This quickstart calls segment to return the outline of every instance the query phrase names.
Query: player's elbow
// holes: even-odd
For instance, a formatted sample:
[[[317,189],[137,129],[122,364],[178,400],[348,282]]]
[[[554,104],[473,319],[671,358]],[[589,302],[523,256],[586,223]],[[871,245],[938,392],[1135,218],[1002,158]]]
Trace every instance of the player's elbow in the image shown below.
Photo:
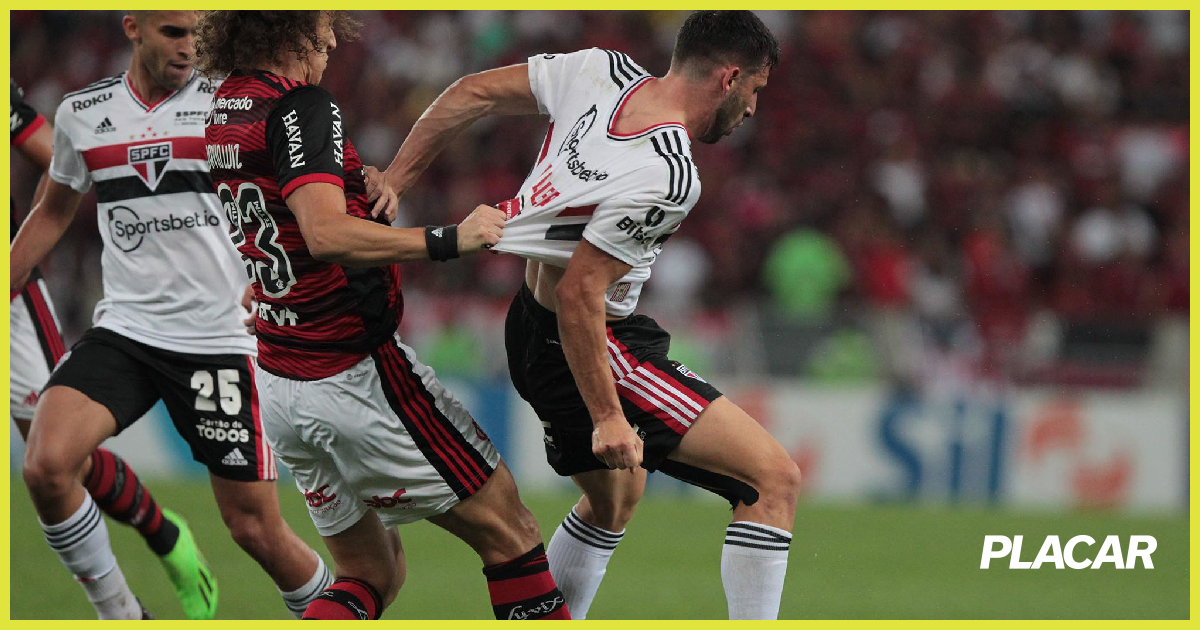
[[[580,312],[586,309],[589,296],[588,286],[585,282],[573,281],[569,277],[564,277],[555,288],[555,294],[557,309],[560,314],[568,314]]]
[[[483,115],[489,113],[497,103],[487,79],[481,72],[460,77],[446,90],[446,94],[465,109]]]

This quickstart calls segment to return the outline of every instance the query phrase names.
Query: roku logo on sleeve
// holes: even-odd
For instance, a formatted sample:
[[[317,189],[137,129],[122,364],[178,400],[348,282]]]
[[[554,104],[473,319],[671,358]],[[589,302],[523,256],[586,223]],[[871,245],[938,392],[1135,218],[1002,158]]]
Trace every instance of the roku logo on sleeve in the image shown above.
[[[1157,542],[1154,536],[1133,535],[1129,537],[1127,556],[1123,557],[1120,537],[1116,535],[1107,536],[1093,560],[1089,552],[1078,547],[1090,548],[1096,541],[1091,536],[1083,535],[1072,537],[1063,547],[1057,535],[1047,536],[1033,561],[1020,561],[1023,536],[1018,535],[1011,538],[1001,535],[985,535],[980,568],[990,569],[990,560],[1010,556],[1009,569],[1038,569],[1044,564],[1052,564],[1057,569],[1069,568],[1073,569],[1100,568],[1110,562],[1116,569],[1134,569],[1137,558],[1141,558],[1143,568],[1154,569],[1151,554],[1156,550]]]

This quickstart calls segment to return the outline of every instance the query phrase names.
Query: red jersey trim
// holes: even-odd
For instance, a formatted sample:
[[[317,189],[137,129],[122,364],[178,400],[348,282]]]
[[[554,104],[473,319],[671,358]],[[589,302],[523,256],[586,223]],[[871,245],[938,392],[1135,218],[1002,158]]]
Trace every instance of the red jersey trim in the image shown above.
[[[166,141],[172,142],[172,159],[188,159],[207,160],[206,145],[205,137],[182,137],[163,138],[156,140],[141,140],[134,142],[109,145],[84,150],[82,154],[89,171],[95,171],[105,168],[129,164],[128,149],[134,146],[156,144]]]
[[[129,92],[138,103],[140,105],[148,111],[165,101],[178,92],[178,90],[172,91],[168,93],[153,103],[148,104],[142,96],[137,92],[129,78],[129,74],[127,72],[124,77],[125,84]],[[191,79],[188,80],[190,84]],[[194,74],[192,78],[194,79]]]
[[[297,188],[305,184],[312,183],[327,183],[336,185],[344,190],[345,184],[343,177],[326,173],[312,173],[303,175],[291,181],[282,188],[280,195],[284,200]]]
[[[634,85],[622,98],[616,109],[610,118],[608,133],[611,137],[618,139],[631,139],[642,135],[657,129],[668,126],[678,126],[684,128],[690,140],[691,136],[687,129],[681,122],[673,121],[659,123],[631,133],[626,134],[616,133],[615,127],[619,118],[621,111],[627,102],[634,93],[654,79],[654,77],[646,77]]]
[[[20,133],[10,141],[12,146],[20,146],[30,138],[34,132],[35,132],[45,124],[46,120],[41,114],[38,114],[34,120]]]

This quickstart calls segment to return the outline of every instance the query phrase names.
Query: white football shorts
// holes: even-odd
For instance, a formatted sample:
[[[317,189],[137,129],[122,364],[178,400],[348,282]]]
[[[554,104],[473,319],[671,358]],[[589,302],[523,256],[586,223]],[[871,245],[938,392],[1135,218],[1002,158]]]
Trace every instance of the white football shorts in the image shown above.
[[[324,537],[344,531],[373,509],[388,528],[442,513],[480,489],[501,460],[498,451],[459,401],[437,380],[432,369],[417,361],[413,351],[394,337],[366,358],[338,375],[314,381],[291,380],[256,369],[262,423],[271,446],[295,478],[317,529]]]

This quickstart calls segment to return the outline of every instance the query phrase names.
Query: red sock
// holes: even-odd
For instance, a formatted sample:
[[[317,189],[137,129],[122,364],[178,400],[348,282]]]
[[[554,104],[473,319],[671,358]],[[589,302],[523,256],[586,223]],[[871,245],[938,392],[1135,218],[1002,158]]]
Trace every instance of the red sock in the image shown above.
[[[571,619],[564,597],[550,574],[543,544],[539,545],[512,561],[484,568],[495,616],[500,620],[553,619]]]
[[[365,581],[347,577],[342,577],[337,579],[310,603],[304,613],[302,619],[307,620],[378,620],[383,610],[382,598],[377,590]]]
[[[115,453],[99,447],[91,455],[91,468],[84,482],[85,487],[100,509],[116,521],[135,527],[157,555],[166,555],[174,546],[180,530],[172,523],[164,519],[161,509],[129,465]]]

